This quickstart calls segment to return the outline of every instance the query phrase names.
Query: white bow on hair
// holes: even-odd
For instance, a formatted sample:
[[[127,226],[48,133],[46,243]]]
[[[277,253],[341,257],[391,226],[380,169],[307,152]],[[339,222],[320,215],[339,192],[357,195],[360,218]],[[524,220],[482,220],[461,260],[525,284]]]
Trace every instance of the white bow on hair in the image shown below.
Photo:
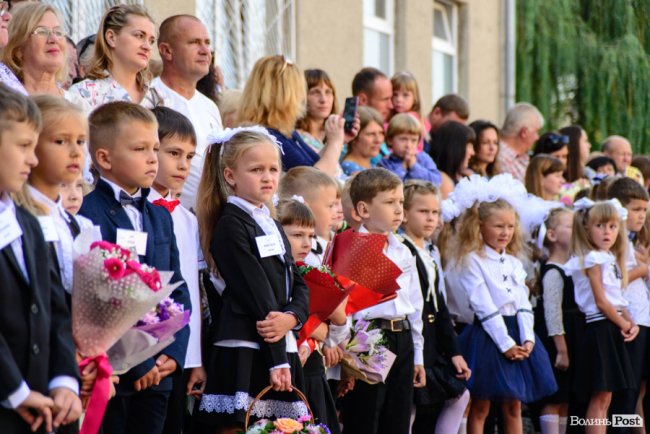
[[[626,208],[622,206],[622,205],[618,199],[611,199],[604,201],[595,202],[588,198],[581,198],[580,200],[576,201],[573,205],[575,211],[583,211],[588,210],[598,203],[607,203],[613,206],[616,210],[622,220],[625,221],[627,218],[628,213]]]
[[[282,146],[279,142],[273,135],[269,133],[267,129],[258,125],[248,126],[231,128],[227,128],[220,131],[213,131],[208,135],[206,140],[209,148],[210,147],[215,144],[224,144],[231,140],[235,135],[241,132],[255,132],[264,135],[270,142],[278,147],[278,148],[283,156],[284,154]],[[222,146],[219,153],[223,154],[224,147]]]

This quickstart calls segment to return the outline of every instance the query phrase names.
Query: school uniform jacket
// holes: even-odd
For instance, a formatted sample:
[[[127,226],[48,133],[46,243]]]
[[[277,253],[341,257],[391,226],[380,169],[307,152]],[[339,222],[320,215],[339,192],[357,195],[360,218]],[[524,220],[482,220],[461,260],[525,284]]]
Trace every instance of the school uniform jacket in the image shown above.
[[[279,228],[287,251],[284,256],[284,261],[277,255],[261,258],[255,238],[266,235],[262,229],[249,214],[235,205],[229,203],[224,206],[223,212],[217,223],[211,244],[210,251],[226,284],[223,294],[223,305],[220,315],[216,341],[231,340],[257,342],[269,368],[288,363],[285,338],[275,343],[265,343],[258,333],[256,327],[256,321],[264,320],[268,313],[272,311],[291,312],[296,316],[300,325],[306,321],[308,314],[308,290],[292,259],[288,241],[281,227],[275,222]]]
[[[148,234],[147,238],[146,255],[140,257],[140,262],[152,266],[161,271],[173,271],[172,283],[183,280],[180,270],[179,256],[176,243],[171,215],[166,209],[152,204],[144,199],[142,206],[139,210],[142,216],[143,230]],[[100,226],[103,240],[116,243],[117,228],[134,230],[132,224],[120,203],[115,198],[113,190],[109,184],[101,179],[97,183],[95,190],[85,197],[79,213],[88,218],[96,225]],[[179,374],[182,370],[185,359],[189,336],[189,327],[187,326],[175,334],[175,341],[161,352],[175,360],[178,366],[175,374]],[[122,375],[118,387],[118,394],[133,392],[133,382],[143,376],[155,366],[155,358],[151,358]],[[186,309],[191,309],[191,303],[187,286],[184,282],[173,291],[171,296],[175,301],[184,305]],[[153,390],[170,391],[172,386],[171,378],[167,377],[161,381],[160,386],[155,386]],[[149,189],[142,189],[142,196],[146,198]]]
[[[23,253],[29,281],[25,278],[10,243],[0,251],[0,338],[0,402],[6,401],[11,394],[17,391],[23,380],[30,389],[47,395],[50,381],[59,376],[79,378],[71,329],[70,313],[66,305],[63,288],[58,278],[57,265],[50,256],[50,249],[45,241],[38,221],[21,207],[16,206],[16,217],[23,232],[22,239]],[[11,427],[16,420],[14,411],[0,407],[0,426],[13,432]]]

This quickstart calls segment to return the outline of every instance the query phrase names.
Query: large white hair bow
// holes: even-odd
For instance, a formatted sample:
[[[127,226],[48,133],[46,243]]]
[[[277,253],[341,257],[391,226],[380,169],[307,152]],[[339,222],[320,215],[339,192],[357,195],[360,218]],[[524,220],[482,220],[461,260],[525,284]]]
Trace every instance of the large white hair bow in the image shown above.
[[[615,208],[619,215],[621,219],[625,221],[627,218],[628,213],[626,208],[622,206],[619,200],[615,198],[600,202],[595,202],[587,198],[582,198],[573,204],[574,210],[579,211],[589,210],[595,205],[602,202],[607,203],[611,205]]]
[[[248,126],[232,128],[228,128],[218,131],[214,131],[209,134],[206,139],[207,143],[211,146],[214,144],[225,144],[231,140],[235,135],[241,132],[255,132],[264,135],[272,144],[276,145],[282,154],[284,155],[282,147],[278,140],[263,127],[258,125],[251,125],[253,126]],[[223,145],[220,152],[223,153]]]

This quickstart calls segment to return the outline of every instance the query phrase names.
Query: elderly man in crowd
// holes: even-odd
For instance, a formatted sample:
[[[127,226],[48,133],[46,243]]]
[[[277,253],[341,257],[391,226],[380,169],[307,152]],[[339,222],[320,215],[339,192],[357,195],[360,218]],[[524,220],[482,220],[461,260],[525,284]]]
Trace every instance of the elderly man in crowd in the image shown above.
[[[186,208],[195,208],[196,196],[201,176],[208,134],[223,129],[219,110],[214,102],[196,90],[197,82],[208,73],[212,60],[209,35],[205,26],[199,19],[191,15],[175,15],[164,20],[160,26],[158,47],[163,65],[162,75],[153,81],[152,85],[162,97],[165,105],[185,115],[193,124],[197,137],[196,154],[192,161],[190,171],[182,192],[180,199]]]
[[[643,177],[640,171],[631,165],[633,155],[631,143],[624,137],[617,135],[612,135],[605,139],[601,146],[601,150],[605,156],[610,157],[616,163],[616,170],[618,174],[629,177],[637,181],[643,185],[644,183]]]
[[[529,152],[535,143],[539,138],[539,132],[544,123],[544,118],[536,107],[528,103],[518,103],[509,110],[506,116],[501,132],[501,138],[500,151],[498,155],[498,161],[503,172],[510,173],[514,178],[523,182],[528,164],[530,159]]]

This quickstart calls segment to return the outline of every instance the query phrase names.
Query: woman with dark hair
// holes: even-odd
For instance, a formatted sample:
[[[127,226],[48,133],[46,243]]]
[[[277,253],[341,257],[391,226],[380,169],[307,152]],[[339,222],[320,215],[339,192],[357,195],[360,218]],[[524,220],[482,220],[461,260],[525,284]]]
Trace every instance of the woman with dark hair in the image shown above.
[[[540,154],[547,154],[559,159],[565,166],[567,163],[569,151],[568,147],[569,143],[569,137],[555,132],[547,132],[540,136],[535,145],[533,153],[533,157]]]
[[[480,175],[490,178],[500,173],[497,157],[499,150],[499,130],[492,122],[485,120],[476,120],[468,126],[474,130],[476,136],[473,143],[474,155],[470,158],[469,166],[471,170]]]
[[[443,199],[447,197],[453,190],[456,183],[463,177],[472,173],[469,167],[469,160],[474,154],[474,143],[476,136],[473,129],[467,126],[457,122],[449,121],[440,126],[432,136],[431,145],[429,154],[436,164],[442,175],[441,192]]]
[[[568,150],[568,157],[566,165],[566,171],[564,176],[568,183],[572,183],[580,179],[585,177],[585,168],[589,155],[591,147],[586,131],[580,125],[572,125],[560,129],[559,133],[569,137]]]

